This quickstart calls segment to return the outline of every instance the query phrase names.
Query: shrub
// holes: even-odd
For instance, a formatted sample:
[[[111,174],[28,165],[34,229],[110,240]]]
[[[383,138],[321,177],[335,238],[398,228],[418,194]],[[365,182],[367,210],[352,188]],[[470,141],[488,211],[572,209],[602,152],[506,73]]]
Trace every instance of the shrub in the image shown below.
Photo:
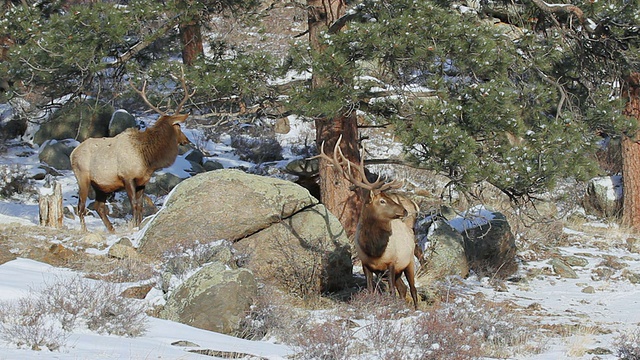
[[[311,323],[306,325],[298,332],[294,333],[294,347],[299,351],[295,359],[308,360],[333,360],[350,359],[349,351],[349,347],[351,340],[351,332],[347,325],[347,322],[342,320],[331,320],[319,323]]]
[[[278,141],[273,138],[253,138],[242,136],[232,136],[231,141],[231,145],[235,150],[236,154],[244,161],[248,161],[256,163],[261,163],[283,160],[282,153],[283,149]]]
[[[158,271],[156,275],[158,285],[163,292],[167,293],[174,289],[180,283],[186,279],[197,269],[217,258],[225,258],[221,254],[227,251],[233,256],[233,250],[230,242],[223,240],[206,243],[201,243],[197,242],[189,244],[179,244],[164,252],[162,266]]]
[[[18,194],[30,194],[35,193],[33,182],[26,172],[23,166],[17,165],[0,165],[0,197],[5,198],[10,198]]]
[[[25,347],[35,350],[41,350],[45,348],[51,351],[55,351],[65,344],[69,334],[61,325],[60,321],[55,315],[48,313],[47,309],[43,306],[41,299],[33,297],[25,297],[13,302],[4,302],[0,303],[0,338],[19,347]]]
[[[13,302],[0,303],[0,338],[21,347],[26,346],[36,350],[44,348],[55,350],[64,345],[70,332],[77,328],[85,327],[94,332],[123,336],[138,336],[144,333],[147,320],[144,303],[120,296],[121,288],[111,283],[87,280],[78,276],[69,278],[59,278],[38,292],[31,290],[30,294]]]
[[[615,342],[615,345],[617,349],[617,355],[620,359],[625,360],[640,360],[640,327],[634,331],[630,333],[625,333],[618,337]]]

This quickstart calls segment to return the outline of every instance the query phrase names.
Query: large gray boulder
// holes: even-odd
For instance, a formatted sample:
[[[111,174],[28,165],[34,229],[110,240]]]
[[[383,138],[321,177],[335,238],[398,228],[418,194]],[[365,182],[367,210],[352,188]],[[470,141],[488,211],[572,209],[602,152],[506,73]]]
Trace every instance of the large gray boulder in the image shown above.
[[[467,211],[448,223],[461,234],[464,240],[464,247],[470,269],[483,276],[493,276],[501,278],[505,278],[517,271],[516,249],[515,238],[504,214],[481,207],[477,207]]]
[[[182,182],[176,187],[162,209],[149,223],[139,241],[139,251],[144,255],[161,261],[163,253],[180,246],[187,248],[197,242],[202,243],[220,240],[232,241],[241,255],[243,266],[254,271],[257,277],[265,281],[273,280],[284,289],[291,289],[291,277],[282,275],[294,270],[309,277],[301,279],[310,284],[318,284],[321,291],[330,291],[340,287],[353,274],[349,241],[338,221],[305,189],[291,182],[279,179],[247,174],[238,170],[218,170],[197,175]]]
[[[204,267],[184,282],[170,295],[164,308],[160,313],[160,317],[203,329],[233,335],[239,330],[240,324],[253,303],[257,295],[257,283],[251,271],[244,269],[228,269],[223,263],[215,262]]]
[[[58,170],[71,170],[70,154],[73,150],[73,147],[64,142],[54,141],[45,142],[40,150],[38,156],[39,160]]]
[[[112,116],[108,126],[108,136],[113,137],[121,133],[129,128],[137,128],[138,125],[135,117],[123,109],[118,109],[120,110],[115,111]]]
[[[608,176],[606,177],[600,177],[591,179],[588,183],[583,203],[583,206],[588,214],[594,215],[600,217],[616,217],[621,215],[622,210],[623,196],[622,181],[621,176]]]
[[[58,140],[69,139],[74,139],[81,142],[90,137],[106,137],[109,132],[109,123],[114,110],[110,105],[97,102],[94,100],[78,100],[69,103],[55,113],[46,123],[42,124],[34,136],[33,142],[40,145],[46,141],[54,139]]]
[[[440,219],[429,223],[425,236],[421,238],[418,244],[422,252],[420,260],[420,271],[418,271],[417,281],[418,283],[427,285],[437,280],[441,280],[447,276],[457,276],[464,277],[468,276],[469,268],[464,247],[464,240],[461,234],[456,231],[444,220]]]

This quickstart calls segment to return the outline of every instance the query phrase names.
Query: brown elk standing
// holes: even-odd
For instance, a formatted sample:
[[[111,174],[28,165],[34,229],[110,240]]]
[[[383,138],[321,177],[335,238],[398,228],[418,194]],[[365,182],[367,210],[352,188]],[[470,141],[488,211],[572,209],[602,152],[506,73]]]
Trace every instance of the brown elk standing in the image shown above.
[[[402,298],[406,297],[407,289],[400,277],[404,274],[408,282],[414,308],[417,308],[417,292],[415,286],[415,267],[414,256],[415,242],[413,228],[413,219],[406,219],[410,212],[417,213],[417,205],[408,199],[396,194],[384,193],[388,190],[401,187],[403,182],[393,181],[387,183],[379,178],[374,182],[368,182],[366,175],[362,158],[359,165],[351,162],[343,155],[340,149],[341,136],[335,145],[333,157],[326,155],[322,145],[319,157],[330,161],[333,167],[353,184],[370,192],[364,201],[359,218],[355,238],[355,242],[357,254],[362,264],[367,283],[368,291],[374,291],[373,274],[387,273],[390,293],[395,295],[396,289]],[[355,179],[352,172],[352,167],[359,171],[362,181]]]
[[[146,104],[161,115],[154,125],[144,131],[129,129],[112,138],[90,138],[81,143],[71,154],[71,165],[79,186],[78,213],[82,228],[86,232],[86,226],[84,218],[86,211],[86,200],[91,186],[95,192],[96,210],[109,232],[114,232],[114,228],[108,218],[105,203],[110,193],[124,189],[132,206],[133,226],[139,226],[142,220],[143,200],[144,190],[154,171],[172,165],[178,154],[178,145],[189,143],[180,126],[190,114],[179,114],[180,109],[194,93],[189,94],[183,76],[182,81],[185,96],[178,106],[173,115],[169,115],[151,104],[145,94],[146,81],[141,91],[132,86],[140,95]]]

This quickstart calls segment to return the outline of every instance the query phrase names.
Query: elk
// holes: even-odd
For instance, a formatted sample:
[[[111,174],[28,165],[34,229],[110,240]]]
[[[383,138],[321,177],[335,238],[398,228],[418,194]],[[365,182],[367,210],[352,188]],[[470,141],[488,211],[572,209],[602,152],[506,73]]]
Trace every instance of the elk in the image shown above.
[[[375,182],[370,182],[367,178],[364,166],[364,153],[361,157],[360,164],[356,164],[347,159],[340,149],[341,136],[335,145],[332,158],[324,153],[324,142],[321,146],[320,155],[315,157],[328,160],[335,170],[357,187],[368,191],[361,209],[355,235],[355,244],[357,255],[362,264],[369,292],[374,290],[373,275],[387,272],[388,282],[388,290],[394,297],[397,290],[401,297],[405,299],[407,290],[401,278],[403,273],[407,280],[414,306],[417,310],[417,292],[415,286],[415,269],[414,254],[415,242],[413,228],[413,222],[418,209],[416,204],[410,200],[397,194],[385,193],[391,189],[397,189],[402,186],[402,182],[395,180],[387,183],[379,177]],[[353,174],[352,167],[358,171],[362,180],[356,179]],[[412,217],[408,216],[411,211]]]
[[[85,217],[86,211],[86,200],[91,187],[95,192],[96,210],[108,231],[114,233],[114,228],[107,216],[106,201],[109,194],[124,189],[132,206],[133,226],[139,226],[142,220],[143,200],[144,190],[154,171],[172,165],[178,154],[178,145],[190,143],[181,130],[181,125],[190,114],[179,114],[182,107],[195,92],[188,93],[183,76],[182,81],[185,96],[175,110],[173,115],[169,115],[150,103],[146,95],[146,81],[139,91],[133,84],[129,84],[142,98],[146,104],[160,115],[153,126],[144,131],[129,129],[111,138],[91,138],[82,142],[70,155],[72,168],[79,187],[79,195],[77,212],[80,219],[82,230],[86,231]]]

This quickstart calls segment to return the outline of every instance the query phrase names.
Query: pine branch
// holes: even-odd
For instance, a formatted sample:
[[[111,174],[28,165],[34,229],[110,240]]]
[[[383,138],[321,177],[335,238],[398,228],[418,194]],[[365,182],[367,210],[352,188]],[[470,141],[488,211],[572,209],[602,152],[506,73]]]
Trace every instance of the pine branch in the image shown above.
[[[165,23],[150,36],[138,42],[122,54],[118,56],[116,60],[108,64],[111,67],[117,67],[122,65],[126,63],[143,50],[149,46],[155,41],[162,36],[168,31],[179,23],[179,19],[184,14],[180,13]]]

